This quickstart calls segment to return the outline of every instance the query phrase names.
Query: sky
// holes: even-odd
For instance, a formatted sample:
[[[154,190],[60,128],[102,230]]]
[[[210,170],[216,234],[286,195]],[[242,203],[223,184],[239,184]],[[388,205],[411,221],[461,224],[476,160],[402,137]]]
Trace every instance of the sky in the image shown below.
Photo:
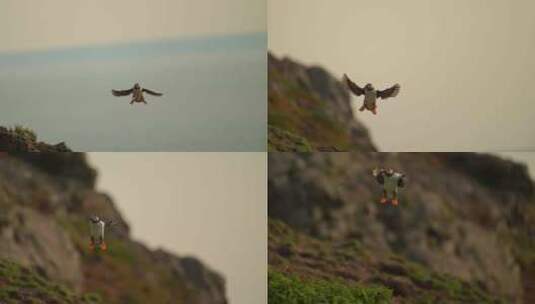
[[[371,132],[372,138],[381,151],[535,151],[535,137],[533,133],[533,120],[535,116],[535,94],[531,89],[535,73],[535,17],[535,2],[528,0],[509,1],[465,0],[438,1],[416,0],[397,1],[387,0],[370,1],[356,0],[325,1],[321,0],[269,0],[268,5],[268,47],[276,56],[287,56],[306,64],[323,66],[340,80],[345,72],[360,85],[370,82],[380,89],[397,83],[401,84],[401,93],[395,98],[380,103],[377,117],[369,112],[357,112],[363,99],[353,97],[353,107],[358,119],[364,122]]]
[[[89,153],[89,161],[98,171],[97,189],[109,193],[130,226],[133,238],[142,242],[153,249],[163,248],[181,256],[192,255],[225,276],[230,304],[267,303],[267,157],[266,153]]]
[[[44,1],[22,0],[1,0],[0,5],[0,36],[2,40],[0,52],[11,52],[62,48],[79,46],[104,44],[198,36],[224,35],[242,33],[266,32],[266,8],[265,0],[116,0],[112,1],[100,0],[87,1],[81,0],[64,0]]]

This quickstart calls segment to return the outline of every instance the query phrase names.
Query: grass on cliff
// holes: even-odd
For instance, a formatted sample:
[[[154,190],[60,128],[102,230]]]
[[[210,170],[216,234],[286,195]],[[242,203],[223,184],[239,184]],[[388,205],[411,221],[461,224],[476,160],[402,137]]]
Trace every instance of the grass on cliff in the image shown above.
[[[285,274],[271,269],[268,274],[268,302],[271,304],[308,304],[325,303],[334,304],[384,304],[391,303],[392,298],[392,294],[391,290],[381,287],[364,287],[357,284],[350,285],[340,281],[314,280],[304,280],[300,279],[295,276]]]
[[[287,132],[295,138],[300,138],[307,142],[307,145],[315,147],[322,147],[335,148],[338,150],[348,150],[351,146],[351,140],[346,128],[326,114],[327,108],[326,102],[319,99],[303,89],[296,83],[290,81],[276,71],[269,70],[269,74],[270,82],[275,82],[279,86],[280,90],[269,92],[268,123],[270,126],[282,131]],[[279,142],[272,131],[268,135],[269,142]],[[288,149],[270,143],[270,148],[281,148],[281,151],[292,151],[292,148]]]
[[[94,294],[78,295],[72,291],[61,285],[55,284],[49,280],[42,277],[29,269],[4,259],[0,259],[0,303],[5,304],[28,303],[39,304],[43,303],[70,304],[86,303],[91,304],[101,303],[100,297]]]
[[[273,152],[271,151],[302,152],[309,152],[313,151],[312,147],[305,138],[298,136],[287,131],[282,130],[276,127],[268,126],[268,151]]]

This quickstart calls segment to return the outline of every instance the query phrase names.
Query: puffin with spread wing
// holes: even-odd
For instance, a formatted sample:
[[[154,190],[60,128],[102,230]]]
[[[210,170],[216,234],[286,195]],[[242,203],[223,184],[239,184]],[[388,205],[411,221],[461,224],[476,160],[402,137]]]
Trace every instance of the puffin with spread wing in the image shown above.
[[[147,104],[147,103],[144,98],[143,93],[146,93],[155,96],[162,96],[163,94],[152,91],[148,89],[142,88],[140,86],[137,82],[131,89],[123,90],[113,90],[112,88],[112,94],[115,96],[127,96],[131,94],[132,94],[132,98],[130,102],[131,105],[135,102],[143,103]]]
[[[383,90],[376,90],[373,85],[369,83],[363,88],[360,87],[352,81],[349,78],[345,73],[344,75],[344,79],[351,92],[357,96],[364,95],[364,100],[363,104],[359,110],[359,111],[370,110],[373,114],[377,115],[377,105],[376,103],[378,98],[385,99],[397,96],[400,90],[400,86],[401,85],[397,84],[387,89]]]

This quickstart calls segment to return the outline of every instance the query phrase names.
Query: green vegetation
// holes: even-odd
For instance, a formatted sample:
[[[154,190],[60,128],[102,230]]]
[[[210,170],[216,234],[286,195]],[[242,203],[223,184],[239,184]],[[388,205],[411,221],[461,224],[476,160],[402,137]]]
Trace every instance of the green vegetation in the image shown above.
[[[49,303],[66,304],[85,303],[90,304],[101,303],[100,297],[94,294],[77,295],[66,287],[53,283],[37,274],[29,269],[4,259],[0,259],[0,303],[7,304],[26,303],[41,304]]]
[[[268,151],[280,151],[305,152],[309,152],[314,151],[308,141],[304,138],[291,133],[272,126],[268,126]]]
[[[392,297],[392,291],[384,287],[372,286],[366,287],[355,284],[348,284],[341,281],[311,280],[302,280],[294,276],[285,274],[281,272],[270,270],[268,276],[268,302],[271,304],[315,304],[319,303],[340,304],[383,304],[391,303]]]
[[[270,82],[276,83],[278,89],[269,91],[268,121],[269,129],[268,138],[270,151],[308,151],[322,148],[337,151],[349,150],[352,144],[347,128],[327,114],[329,112],[326,101],[320,99],[304,89],[297,83],[288,79],[275,70],[269,70],[269,76]]]

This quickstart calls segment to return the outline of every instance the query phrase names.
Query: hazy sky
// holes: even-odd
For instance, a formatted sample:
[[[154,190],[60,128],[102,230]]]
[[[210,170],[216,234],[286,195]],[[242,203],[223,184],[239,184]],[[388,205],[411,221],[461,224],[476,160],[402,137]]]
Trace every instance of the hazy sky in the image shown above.
[[[90,163],[98,169],[99,175],[97,188],[111,195],[131,227],[133,237],[154,248],[161,247],[181,255],[194,255],[225,276],[230,303],[235,304],[266,303],[267,268],[267,153],[90,153]]]
[[[465,0],[438,1],[418,0],[395,1],[387,0],[370,1],[352,0],[325,1],[321,0],[268,0],[268,46],[277,55],[287,55],[308,64],[321,64],[340,79],[345,72],[360,84],[371,82],[380,88],[399,82],[401,86],[400,96],[379,106],[379,116],[373,116],[370,112],[358,113],[358,118],[366,123],[380,149],[386,151],[504,151],[535,150],[535,137],[533,133],[533,121],[535,117],[535,94],[531,89],[535,74],[535,17],[535,2],[528,0],[507,1]],[[360,105],[363,98],[354,98],[356,110]]]
[[[140,40],[153,40],[161,38],[173,38],[183,36],[212,35],[252,32],[262,32],[266,30],[266,0],[115,0],[111,1],[101,0],[86,1],[82,0],[64,0],[44,1],[22,0],[1,0],[0,5],[0,36],[2,40],[0,51],[10,51],[44,49]]]

